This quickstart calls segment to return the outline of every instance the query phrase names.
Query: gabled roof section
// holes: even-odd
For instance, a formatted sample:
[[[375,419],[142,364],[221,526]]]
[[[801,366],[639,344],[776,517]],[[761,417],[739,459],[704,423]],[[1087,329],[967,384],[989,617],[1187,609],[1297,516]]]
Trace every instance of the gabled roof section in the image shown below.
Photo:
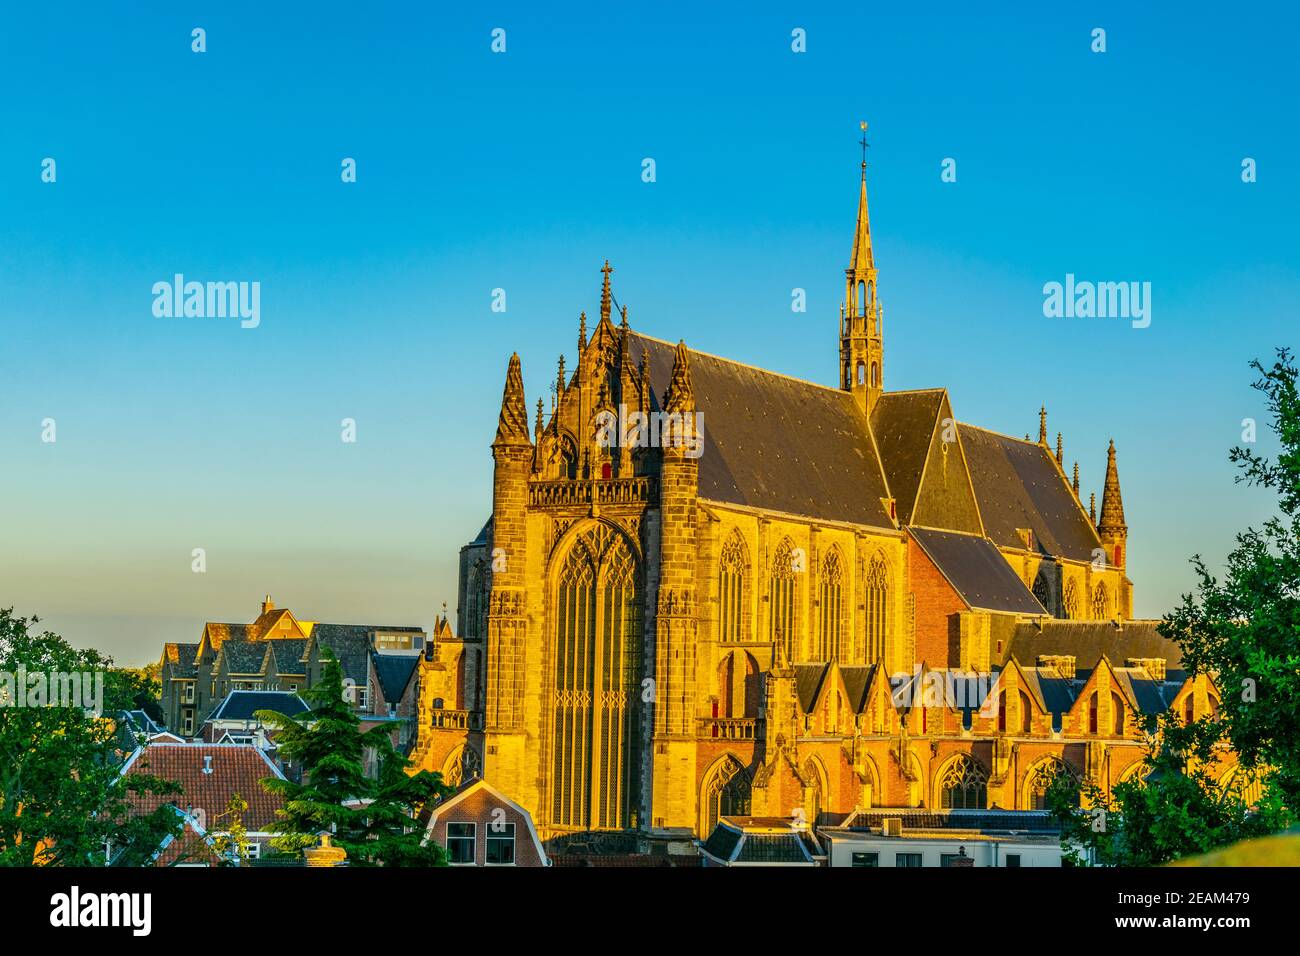
[[[914,527],[908,530],[930,560],[944,576],[962,599],[971,608],[1001,612],[1031,615],[1047,615],[1046,611],[1011,568],[1001,553],[986,537]]]
[[[228,640],[223,643],[218,652],[218,660],[224,662],[226,673],[241,674],[261,674],[266,654],[266,644],[258,641]]]
[[[402,699],[420,660],[420,655],[404,654],[391,654],[375,653],[374,658],[374,666],[382,694],[386,703],[396,704]]]
[[[867,420],[851,394],[688,349],[693,390],[703,438],[703,454],[699,461],[699,497],[772,511],[893,529],[894,524],[881,500],[889,495]],[[653,408],[659,410],[673,370],[675,345],[635,333],[629,333],[629,354],[635,362],[646,350]]]
[[[1040,554],[1080,561],[1093,561],[1095,549],[1102,547],[1097,534],[1065,476],[1046,447],[961,423],[959,429],[986,534],[1001,548],[1024,548],[1018,529],[1033,531],[1034,550]]]
[[[304,674],[304,663],[303,659],[309,642],[307,638],[287,638],[267,642],[267,653],[273,656],[277,671],[281,674]]]
[[[818,703],[831,668],[830,663],[817,663],[794,664],[796,690],[802,712],[808,714],[814,711]]]
[[[848,699],[849,704],[855,714],[861,714],[867,705],[872,679],[878,668],[877,664],[870,665],[844,665],[838,666],[845,693]]]
[[[901,524],[911,524],[920,488],[921,479],[930,450],[944,395],[942,388],[901,392],[885,392],[879,398],[872,412],[871,425],[891,495],[896,499],[898,517]]]
[[[284,691],[231,691],[219,704],[207,719],[208,721],[229,720],[249,721],[255,719],[256,712],[260,710],[272,710],[293,717],[308,711],[309,707],[297,693]]]

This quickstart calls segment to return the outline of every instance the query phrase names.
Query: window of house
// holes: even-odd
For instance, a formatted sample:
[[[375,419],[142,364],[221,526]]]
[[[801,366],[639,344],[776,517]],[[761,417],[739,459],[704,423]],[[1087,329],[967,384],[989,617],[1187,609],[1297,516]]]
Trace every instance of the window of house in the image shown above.
[[[1020,868],[1021,864],[1021,858],[1020,854],[1007,854],[1005,858],[1005,866],[1008,868]]]
[[[918,853],[897,853],[896,858],[895,866],[899,867],[918,868],[922,867],[922,854]]]
[[[450,862],[454,865],[471,865],[475,863],[475,855],[476,823],[449,823],[447,827],[447,846],[450,856]]]
[[[941,855],[940,865],[944,868],[948,868],[954,866],[955,861],[956,861],[964,856],[959,853],[946,853]]]
[[[506,865],[515,863],[515,823],[510,823],[490,825],[486,834],[486,864],[491,865]]]
[[[368,688],[364,687],[357,687],[355,690],[356,707],[363,710],[368,708]]]
[[[191,683],[187,683],[184,687],[183,701],[186,703],[193,703],[194,699],[194,685]]]
[[[190,735],[193,731],[193,723],[194,719],[192,714],[186,714],[183,725],[183,731],[185,735]]]
[[[853,852],[851,855],[851,867],[879,867],[879,854],[875,852]]]
[[[246,848],[248,859],[259,859],[261,854],[261,844],[257,843],[249,843]]]

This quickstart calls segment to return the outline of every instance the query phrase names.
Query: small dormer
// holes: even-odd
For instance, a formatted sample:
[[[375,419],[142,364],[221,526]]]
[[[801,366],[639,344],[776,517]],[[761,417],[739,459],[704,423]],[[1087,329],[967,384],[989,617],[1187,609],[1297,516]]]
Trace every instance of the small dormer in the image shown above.
[[[1076,675],[1076,657],[1072,655],[1040,655],[1037,660],[1037,666],[1041,668],[1054,668],[1064,679],[1074,679]]]

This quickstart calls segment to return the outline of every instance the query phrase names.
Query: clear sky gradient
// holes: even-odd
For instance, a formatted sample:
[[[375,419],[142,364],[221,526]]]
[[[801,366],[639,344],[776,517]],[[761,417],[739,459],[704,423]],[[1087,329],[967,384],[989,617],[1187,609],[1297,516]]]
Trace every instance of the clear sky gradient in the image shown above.
[[[885,329],[887,388],[948,387],[959,419],[1019,436],[1036,430],[1040,402],[1089,490],[1100,492],[1108,438],[1117,441],[1138,615],[1161,616],[1191,584],[1190,554],[1222,560],[1236,531],[1267,516],[1268,498],[1234,483],[1227,457],[1246,417],[1266,418],[1247,362],[1297,344],[1300,142],[1295,121],[1297,13],[1287,5],[1027,4],[998,13],[939,2],[905,15],[876,4],[588,4],[571,6],[279,3],[10,4],[0,25],[0,603],[128,663],[157,659],[163,640],[197,641],[203,620],[251,621],[265,592],[306,620],[430,625],[443,600],[455,607],[455,557],[490,511],[491,442],[509,352],[521,353],[530,407],[552,381],[559,353],[574,359],[578,311],[596,312],[603,259],[635,329],[825,384],[836,383],[836,325],[857,197],[859,119],[870,121],[870,205]],[[180,272],[193,279],[261,282],[261,327],[242,330],[234,319],[155,318],[151,286]],[[1152,283],[1152,322],[1044,318],[1042,286],[1065,278]],[[1241,182],[1242,158],[1258,160],[1258,183]],[[1090,52],[1092,28],[1107,29],[1107,53]],[[191,28],[207,30],[207,53],[191,53]],[[357,420],[357,443],[340,441],[340,419]],[[357,160],[358,182],[340,182],[342,158]],[[807,289],[807,313],[790,311],[794,287]],[[41,182],[43,158],[57,160],[57,183]],[[195,547],[207,549],[207,573],[190,571]],[[807,53],[790,51],[794,28],[807,30]],[[506,29],[506,54],[490,52],[495,27]],[[643,158],[656,160],[657,183],[641,182]],[[957,160],[957,183],[940,180],[945,157]],[[57,442],[40,441],[44,418],[56,419]],[[496,287],[507,290],[505,314],[490,311]]]

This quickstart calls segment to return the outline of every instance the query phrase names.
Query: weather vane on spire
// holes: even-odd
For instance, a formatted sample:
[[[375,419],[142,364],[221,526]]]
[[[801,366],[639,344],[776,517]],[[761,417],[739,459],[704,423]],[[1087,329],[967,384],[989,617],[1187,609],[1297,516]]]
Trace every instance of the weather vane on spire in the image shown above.
[[[865,172],[866,166],[866,156],[868,145],[866,138],[866,133],[868,126],[867,121],[861,121],[860,126],[863,135],[860,144],[862,147],[862,158],[861,167]]]

